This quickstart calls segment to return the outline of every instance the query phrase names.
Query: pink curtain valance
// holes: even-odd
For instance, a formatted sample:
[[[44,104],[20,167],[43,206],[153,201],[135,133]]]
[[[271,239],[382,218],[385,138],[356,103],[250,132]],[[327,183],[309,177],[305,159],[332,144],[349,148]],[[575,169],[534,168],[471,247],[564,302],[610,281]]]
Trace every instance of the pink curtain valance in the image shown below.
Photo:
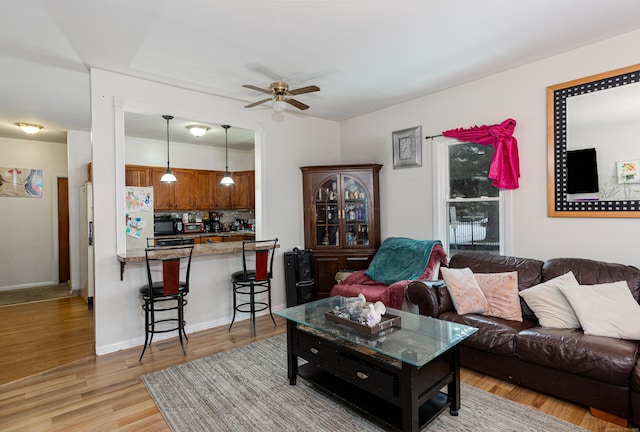
[[[508,119],[498,125],[482,126],[476,126],[466,129],[460,128],[442,132],[443,136],[455,138],[464,141],[484,145],[491,145],[494,149],[494,154],[490,166],[488,178],[492,179],[492,185],[501,189],[515,189],[519,187],[519,180],[520,174],[517,141],[513,134],[516,125],[516,121],[512,119]]]

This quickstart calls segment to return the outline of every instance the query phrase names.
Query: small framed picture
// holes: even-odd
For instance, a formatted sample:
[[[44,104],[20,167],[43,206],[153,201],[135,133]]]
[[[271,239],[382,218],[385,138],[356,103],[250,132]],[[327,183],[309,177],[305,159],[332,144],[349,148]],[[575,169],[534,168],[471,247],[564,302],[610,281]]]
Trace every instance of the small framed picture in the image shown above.
[[[640,183],[640,160],[629,160],[617,162],[617,175],[619,184],[636,183]]]
[[[419,126],[392,132],[393,150],[393,168],[419,167],[422,166],[422,153],[421,126]]]

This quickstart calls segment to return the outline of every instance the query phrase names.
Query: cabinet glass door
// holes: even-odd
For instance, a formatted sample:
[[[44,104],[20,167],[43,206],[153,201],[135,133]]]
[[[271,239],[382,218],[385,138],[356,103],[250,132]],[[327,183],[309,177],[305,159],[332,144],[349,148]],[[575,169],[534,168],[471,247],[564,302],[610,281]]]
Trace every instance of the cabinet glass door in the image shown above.
[[[342,207],[344,210],[344,220],[345,240],[346,246],[369,246],[368,232],[369,210],[367,189],[359,182],[355,178],[348,176],[343,176],[343,186]]]
[[[340,246],[340,231],[339,226],[340,210],[338,198],[338,178],[331,178],[323,183],[315,192],[314,197],[316,246]]]

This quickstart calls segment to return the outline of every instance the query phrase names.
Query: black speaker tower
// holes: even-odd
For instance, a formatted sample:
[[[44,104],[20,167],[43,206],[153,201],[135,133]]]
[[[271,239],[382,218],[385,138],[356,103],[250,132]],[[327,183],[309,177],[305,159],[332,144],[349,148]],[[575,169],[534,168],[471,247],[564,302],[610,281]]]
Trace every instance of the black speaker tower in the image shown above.
[[[311,250],[302,250],[296,248],[291,252],[284,253],[285,277],[287,307],[291,307],[314,300],[315,296],[315,284],[313,268],[313,256]]]

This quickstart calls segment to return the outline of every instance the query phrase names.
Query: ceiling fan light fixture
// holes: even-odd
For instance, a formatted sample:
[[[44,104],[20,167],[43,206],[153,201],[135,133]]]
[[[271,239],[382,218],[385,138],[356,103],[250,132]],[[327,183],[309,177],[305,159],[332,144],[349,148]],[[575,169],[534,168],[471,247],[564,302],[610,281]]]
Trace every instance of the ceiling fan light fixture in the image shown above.
[[[191,134],[197,137],[203,136],[209,129],[207,126],[199,125],[188,125],[187,128]]]
[[[287,105],[285,101],[281,100],[277,100],[273,102],[273,107],[274,111],[279,112],[281,112],[285,110]]]
[[[18,123],[18,127],[24,132],[28,134],[35,134],[39,132],[43,127],[39,125],[35,124],[23,123]]]

